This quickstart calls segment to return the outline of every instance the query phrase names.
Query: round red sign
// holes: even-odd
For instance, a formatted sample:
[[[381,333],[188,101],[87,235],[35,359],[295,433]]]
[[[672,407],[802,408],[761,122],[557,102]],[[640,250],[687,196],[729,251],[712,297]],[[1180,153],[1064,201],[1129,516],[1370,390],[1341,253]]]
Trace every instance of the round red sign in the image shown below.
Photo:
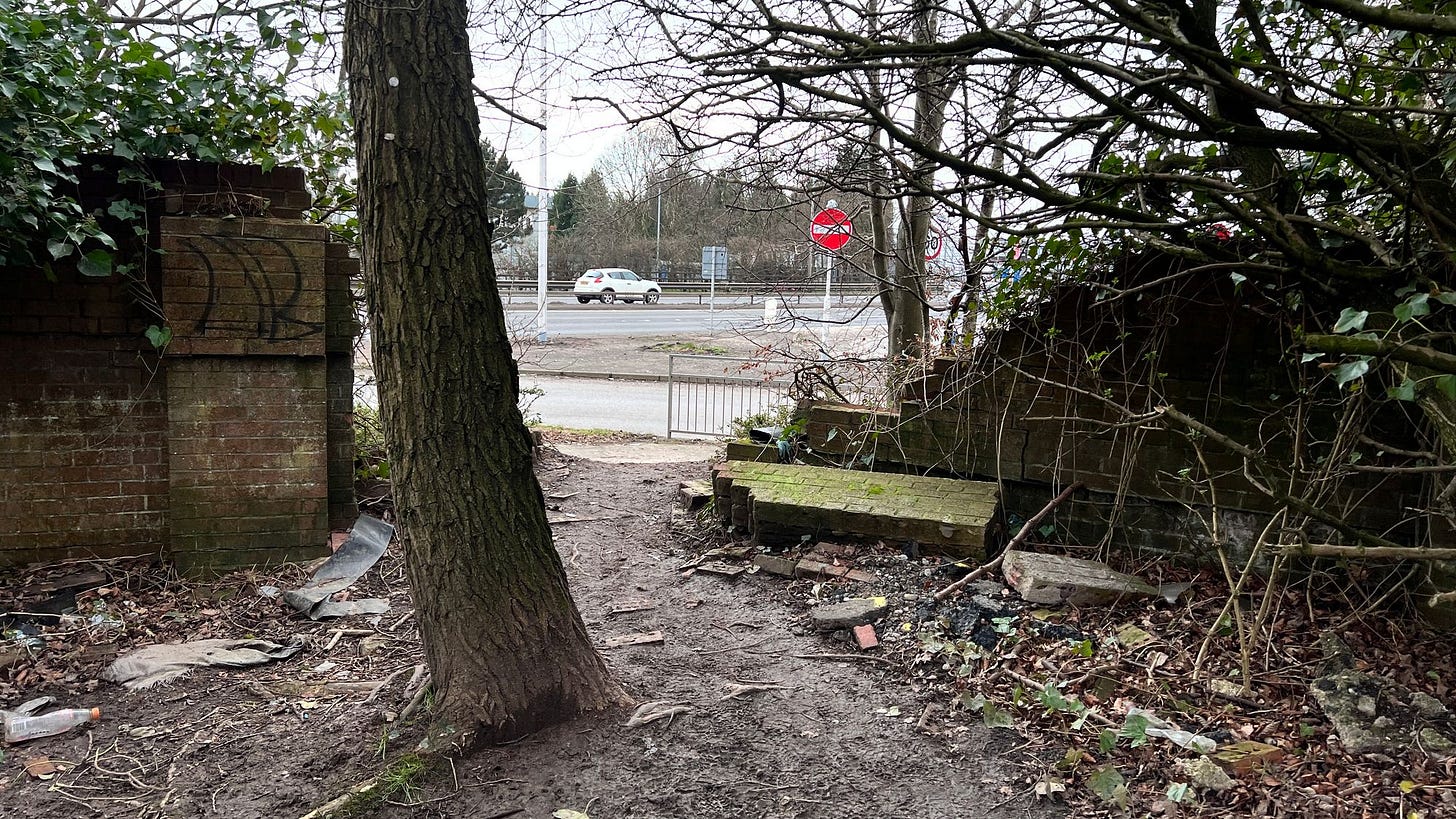
[[[837,208],[827,208],[818,212],[812,219],[810,231],[812,240],[817,244],[827,250],[839,250],[848,243],[853,234],[852,224],[847,214]]]

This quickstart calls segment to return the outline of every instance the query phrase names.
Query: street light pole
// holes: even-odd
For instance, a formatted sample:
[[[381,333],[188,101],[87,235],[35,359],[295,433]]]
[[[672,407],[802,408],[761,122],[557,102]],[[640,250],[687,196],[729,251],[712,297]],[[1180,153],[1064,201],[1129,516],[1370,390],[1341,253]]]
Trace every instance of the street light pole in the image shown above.
[[[535,219],[538,251],[537,290],[537,314],[536,318],[537,342],[544,343],[548,341],[547,322],[548,221],[547,149],[548,145],[544,104],[543,109],[540,132],[539,184],[540,188]]]
[[[654,276],[660,276],[662,271],[661,258],[661,237],[662,215],[662,194],[661,185],[659,182],[659,188],[656,199],[656,239],[655,262]]]

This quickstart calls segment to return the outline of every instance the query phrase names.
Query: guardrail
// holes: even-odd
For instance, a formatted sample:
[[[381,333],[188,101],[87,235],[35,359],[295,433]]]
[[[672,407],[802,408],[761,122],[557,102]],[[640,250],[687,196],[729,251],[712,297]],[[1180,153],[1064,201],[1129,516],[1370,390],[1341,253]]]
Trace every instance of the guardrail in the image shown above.
[[[684,362],[711,362],[716,366],[762,363],[749,359],[727,358],[717,356],[670,354],[668,358],[668,385],[667,438],[680,434],[732,437],[731,425],[734,421],[772,408],[788,400],[790,382],[782,380],[688,372],[680,365]]]
[[[742,299],[746,297],[751,305],[769,298],[776,298],[785,303],[803,304],[806,300],[812,305],[823,298],[823,286],[791,284],[773,284],[758,282],[718,282],[715,288],[708,282],[691,281],[687,282],[660,282],[664,295],[680,295],[697,296],[700,304],[715,290],[717,295],[725,298]],[[878,292],[878,286],[871,283],[834,283],[831,295],[837,303],[849,298],[870,298]],[[538,282],[534,279],[498,279],[498,291],[512,302],[517,295],[535,296]],[[564,281],[547,281],[547,292],[560,294],[571,293],[575,283],[575,279]]]

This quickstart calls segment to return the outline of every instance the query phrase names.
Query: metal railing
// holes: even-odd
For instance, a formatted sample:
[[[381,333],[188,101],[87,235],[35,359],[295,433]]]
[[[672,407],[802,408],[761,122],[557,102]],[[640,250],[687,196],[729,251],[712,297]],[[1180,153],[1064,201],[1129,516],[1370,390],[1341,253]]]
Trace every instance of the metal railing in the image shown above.
[[[733,421],[769,410],[788,401],[791,382],[768,375],[756,376],[738,376],[725,374],[735,367],[740,371],[747,371],[747,365],[763,364],[754,360],[702,355],[669,354],[668,360],[668,388],[667,437],[672,438],[674,434],[731,437]]]
[[[802,284],[783,284],[779,285],[745,282],[718,282],[715,291],[720,298],[747,299],[750,306],[767,298],[776,298],[785,303],[800,304],[806,302],[816,305],[823,297],[822,285]],[[500,279],[497,283],[499,292],[509,304],[522,297],[527,301],[534,299],[537,287],[535,279]],[[844,283],[834,282],[832,295],[835,303],[841,304],[847,299],[857,300],[870,297],[878,292],[878,287],[872,283]],[[696,296],[700,303],[709,297],[710,282],[661,282],[664,295],[675,296]],[[564,294],[573,292],[574,280],[561,281],[548,281],[547,294]]]

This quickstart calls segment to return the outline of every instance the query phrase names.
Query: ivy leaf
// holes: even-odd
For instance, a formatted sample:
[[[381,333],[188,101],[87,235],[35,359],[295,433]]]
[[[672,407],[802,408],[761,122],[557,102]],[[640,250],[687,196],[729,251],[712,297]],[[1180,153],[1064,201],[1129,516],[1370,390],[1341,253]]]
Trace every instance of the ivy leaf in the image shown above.
[[[74,248],[69,242],[58,240],[51,240],[47,242],[47,249],[50,253],[53,260],[58,260],[70,254]]]
[[[1435,378],[1435,383],[1438,389],[1448,398],[1452,400],[1456,400],[1456,375],[1443,375]]]
[[[1117,736],[1130,739],[1132,747],[1139,747],[1146,744],[1148,740],[1146,731],[1149,724],[1148,718],[1141,714],[1128,714],[1124,724],[1118,732]]]
[[[1322,352],[1307,352],[1301,355],[1300,363],[1308,363],[1324,356],[1326,354]]]
[[[105,277],[111,275],[113,268],[112,254],[103,250],[93,250],[88,253],[79,261],[77,268],[82,275],[94,277]]]
[[[1014,722],[1011,712],[999,708],[993,703],[989,701],[982,701],[982,715],[984,724],[990,728],[1004,728],[1009,729],[1013,728]]]
[[[145,332],[145,336],[155,349],[162,350],[169,344],[173,337],[173,332],[171,328],[166,326],[150,325]]]
[[[1369,356],[1358,359],[1338,365],[1333,372],[1337,386],[1342,386],[1351,381],[1362,377],[1368,372],[1370,364]]]
[[[1112,765],[1105,765],[1095,770],[1089,778],[1088,784],[1092,791],[1106,802],[1125,809],[1127,804],[1128,797],[1125,780],[1121,774]]]
[[[1109,754],[1115,749],[1118,739],[1118,735],[1110,729],[1103,729],[1099,734],[1099,746],[1102,753],[1105,756]]]
[[[1406,378],[1397,386],[1390,389],[1388,393],[1389,397],[1395,400],[1406,401],[1414,401],[1416,397],[1416,385],[1413,380]]]
[[[1369,311],[1356,311],[1352,308],[1343,308],[1339,318],[1333,328],[1334,333],[1344,333],[1353,330],[1361,330],[1369,316]]]

